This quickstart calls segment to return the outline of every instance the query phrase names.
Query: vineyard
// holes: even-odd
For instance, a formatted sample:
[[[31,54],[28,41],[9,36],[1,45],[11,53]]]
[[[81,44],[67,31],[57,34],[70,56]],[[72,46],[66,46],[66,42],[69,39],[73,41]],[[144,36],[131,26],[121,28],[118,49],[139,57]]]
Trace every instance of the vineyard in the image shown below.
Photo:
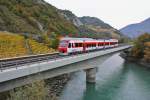
[[[26,40],[23,36],[18,35],[6,32],[0,32],[0,59],[3,58],[15,57],[22,56],[30,54],[29,51],[33,52],[32,53],[32,54],[36,54],[49,53],[54,51],[53,49],[49,48],[45,45],[41,43],[36,42],[35,40],[29,39]],[[27,47],[30,47],[30,50],[28,50],[29,48],[27,48],[26,43],[26,41],[28,41],[28,45],[30,45]]]
[[[28,41],[32,52],[34,54],[40,54],[47,53],[54,52],[54,49],[49,48],[45,45],[43,43],[39,43],[34,40],[29,39]]]

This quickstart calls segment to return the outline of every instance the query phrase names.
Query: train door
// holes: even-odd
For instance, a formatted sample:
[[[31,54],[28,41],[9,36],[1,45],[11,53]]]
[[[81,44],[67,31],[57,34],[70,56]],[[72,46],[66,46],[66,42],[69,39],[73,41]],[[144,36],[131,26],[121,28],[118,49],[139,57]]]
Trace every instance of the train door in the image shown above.
[[[84,40],[83,42],[83,52],[87,51],[86,50],[86,44]]]

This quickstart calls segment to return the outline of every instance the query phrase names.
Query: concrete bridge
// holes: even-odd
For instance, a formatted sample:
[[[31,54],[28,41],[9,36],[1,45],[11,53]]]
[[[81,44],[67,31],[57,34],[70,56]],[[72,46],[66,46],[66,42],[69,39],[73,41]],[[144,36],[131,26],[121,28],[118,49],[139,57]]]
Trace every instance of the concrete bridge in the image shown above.
[[[57,59],[51,59],[43,62],[39,62],[37,63],[24,65],[18,68],[14,67],[6,69],[0,72],[0,92],[6,91],[11,89],[17,87],[27,84],[28,84],[34,81],[51,78],[56,76],[80,70],[85,70],[86,72],[86,78],[87,82],[91,83],[95,83],[96,73],[96,69],[98,65],[98,63],[103,63],[106,59],[114,54],[114,53],[122,51],[131,47],[131,45],[123,45],[125,46],[120,46],[115,48],[111,48],[109,49],[91,52],[82,54],[74,55],[63,57],[61,57]]]

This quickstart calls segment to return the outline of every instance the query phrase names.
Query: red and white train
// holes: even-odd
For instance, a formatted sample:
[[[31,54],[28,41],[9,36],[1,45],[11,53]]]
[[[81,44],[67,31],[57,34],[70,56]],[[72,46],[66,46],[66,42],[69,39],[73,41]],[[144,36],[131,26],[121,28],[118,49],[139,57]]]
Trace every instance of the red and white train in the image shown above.
[[[60,43],[58,48],[60,55],[68,55],[74,53],[79,53],[91,51],[96,50],[102,49],[111,48],[118,46],[118,40],[116,39],[99,39],[83,38],[64,38],[60,40]]]

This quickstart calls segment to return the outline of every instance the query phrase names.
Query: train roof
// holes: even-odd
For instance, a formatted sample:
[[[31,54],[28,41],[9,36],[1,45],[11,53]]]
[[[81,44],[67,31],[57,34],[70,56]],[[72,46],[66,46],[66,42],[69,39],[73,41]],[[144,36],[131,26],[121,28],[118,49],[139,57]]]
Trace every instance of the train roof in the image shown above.
[[[96,39],[88,38],[73,38],[68,37],[60,39],[63,40],[91,40],[89,41],[94,40]]]
[[[66,37],[61,39],[62,40],[75,41],[119,41],[116,39],[98,39],[86,38],[74,38],[70,37]]]

